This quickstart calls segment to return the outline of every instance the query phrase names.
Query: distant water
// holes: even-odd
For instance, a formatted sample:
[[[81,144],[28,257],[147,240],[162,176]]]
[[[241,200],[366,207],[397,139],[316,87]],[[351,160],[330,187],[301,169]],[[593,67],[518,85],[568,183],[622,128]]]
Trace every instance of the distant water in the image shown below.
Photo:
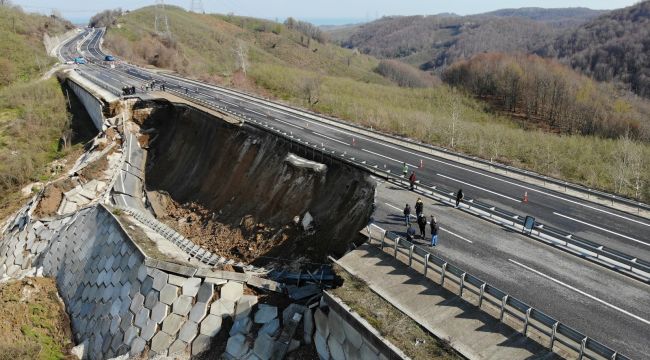
[[[306,21],[318,26],[331,25],[340,25],[357,24],[366,22],[371,21],[371,19],[361,18],[300,18],[300,20]]]

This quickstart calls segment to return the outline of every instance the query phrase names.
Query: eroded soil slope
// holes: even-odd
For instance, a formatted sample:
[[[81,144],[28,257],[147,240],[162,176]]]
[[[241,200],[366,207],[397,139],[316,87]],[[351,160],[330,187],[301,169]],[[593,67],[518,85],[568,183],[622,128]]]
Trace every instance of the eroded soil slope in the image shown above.
[[[159,216],[196,242],[224,255],[258,263],[268,262],[271,257],[292,258],[301,255],[320,261],[328,254],[341,254],[357,237],[357,233],[367,222],[371,214],[374,195],[374,182],[364,173],[352,167],[338,163],[323,165],[297,157],[290,152],[288,146],[275,136],[247,125],[239,127],[186,107],[166,105],[156,107],[143,126],[150,138],[146,176],[147,190]],[[314,217],[313,231],[305,231],[301,223],[307,211]]]

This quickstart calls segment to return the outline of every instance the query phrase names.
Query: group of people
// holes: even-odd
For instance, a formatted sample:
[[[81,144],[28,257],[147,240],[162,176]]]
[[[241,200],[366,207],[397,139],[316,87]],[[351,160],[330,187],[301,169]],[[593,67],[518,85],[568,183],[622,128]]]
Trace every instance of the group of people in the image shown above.
[[[431,239],[430,237],[431,246],[436,246],[438,242],[438,237],[439,227],[435,216],[430,215],[430,220],[428,223],[426,216],[423,211],[424,209],[424,204],[421,198],[418,198],[415,204],[416,221],[420,231],[420,239],[426,239],[426,225],[429,223]],[[407,203],[403,211],[404,215],[405,223],[407,227],[407,240],[412,241],[416,235],[416,231],[411,224],[411,206]]]

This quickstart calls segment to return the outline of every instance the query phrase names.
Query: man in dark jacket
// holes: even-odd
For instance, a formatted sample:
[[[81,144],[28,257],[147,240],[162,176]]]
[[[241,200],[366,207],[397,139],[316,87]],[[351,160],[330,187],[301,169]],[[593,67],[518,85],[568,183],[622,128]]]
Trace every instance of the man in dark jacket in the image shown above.
[[[420,199],[422,198],[418,198],[415,205],[416,216],[418,217],[422,214],[423,210],[423,201]]]
[[[430,220],[431,240],[431,246],[436,246],[437,244],[439,227],[436,221],[436,218],[432,215]]]
[[[411,209],[409,204],[407,203],[403,211],[404,215],[405,223],[406,227],[410,225],[410,219]]]
[[[462,189],[459,189],[456,196],[456,207],[459,207],[459,203],[463,200],[464,196]]]
[[[427,222],[426,218],[424,214],[420,214],[417,219],[419,227],[421,240],[422,239],[425,239],[426,233],[426,228]]]

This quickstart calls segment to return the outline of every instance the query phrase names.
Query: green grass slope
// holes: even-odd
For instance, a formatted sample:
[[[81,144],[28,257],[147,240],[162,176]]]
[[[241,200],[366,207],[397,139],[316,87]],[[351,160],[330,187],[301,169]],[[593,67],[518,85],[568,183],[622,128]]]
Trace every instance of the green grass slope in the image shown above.
[[[627,140],[609,140],[586,136],[561,136],[538,130],[525,130],[518,123],[486,111],[484,104],[443,85],[414,89],[399,86],[375,72],[379,60],[328,43],[322,44],[280,24],[256,19],[229,16],[194,14],[178,8],[168,9],[169,24],[173,34],[170,40],[153,34],[154,13],[152,8],[144,8],[119,18],[117,27],[109,29],[105,46],[131,61],[164,67],[208,81],[242,88],[277,98],[289,103],[383,131],[409,137],[488,159],[495,160],[594,187],[644,199],[650,199],[650,160],[650,147]],[[243,76],[238,56],[240,46],[247,50],[247,75]]]
[[[46,16],[27,14],[15,7],[0,5],[0,212],[15,199],[17,189],[29,182],[40,179],[44,172],[44,165],[63,154],[58,148],[58,140],[70,125],[65,98],[56,79],[41,81],[37,78],[55,63],[56,59],[49,57],[42,42],[44,33],[52,35],[64,32],[73,26],[68,22]]]

